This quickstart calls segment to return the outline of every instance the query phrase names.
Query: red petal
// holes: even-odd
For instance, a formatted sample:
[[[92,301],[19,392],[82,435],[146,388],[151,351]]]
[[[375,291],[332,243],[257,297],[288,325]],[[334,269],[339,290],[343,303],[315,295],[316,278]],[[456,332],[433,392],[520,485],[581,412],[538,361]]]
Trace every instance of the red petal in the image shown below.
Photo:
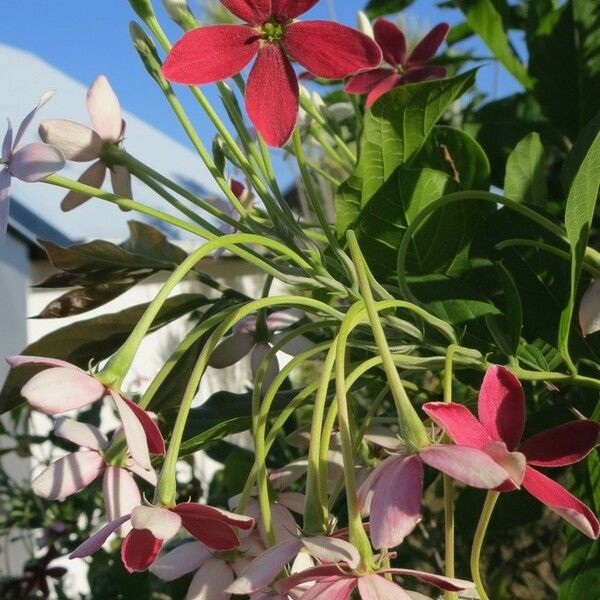
[[[374,25],[374,31],[375,39],[381,48],[384,60],[391,65],[396,66],[404,64],[406,57],[406,40],[402,31],[392,22],[383,18],[379,18]]]
[[[253,124],[268,144],[277,147],[283,146],[290,137],[296,124],[298,109],[299,86],[295,73],[288,59],[280,46],[273,44],[268,44],[260,49],[257,60],[248,78],[245,97],[248,114]]]
[[[509,371],[505,368],[500,366],[493,366],[487,370],[479,393],[478,404],[479,419],[484,427],[493,439],[505,442],[509,450],[514,450],[521,438],[523,432],[525,419],[525,402],[522,388],[518,379]]]
[[[202,84],[223,80],[238,73],[246,67],[259,48],[259,34],[253,29],[243,25],[214,25],[195,29],[186,33],[173,47],[168,55],[162,68],[163,75],[170,81],[186,84]]]
[[[221,2],[229,11],[242,20],[250,24],[255,25],[261,24],[268,20],[271,10],[271,0],[221,0]]]
[[[124,566],[130,572],[140,572],[145,570],[150,567],[158,555],[162,547],[163,541],[154,537],[150,531],[146,529],[132,529],[124,540],[121,549],[121,555]]]
[[[594,540],[600,536],[600,524],[592,511],[585,505],[561,486],[535,469],[527,467],[523,483],[523,487],[544,504],[586,535]]]
[[[395,73],[392,69],[380,68],[360,73],[350,78],[346,84],[344,89],[347,93],[354,94],[367,94],[372,90],[380,83]]]
[[[558,467],[573,464],[581,460],[591,452],[599,442],[600,424],[589,420],[579,420],[570,422],[535,435],[522,444],[519,449],[527,458],[528,463],[535,466]]]
[[[285,22],[294,19],[309,10],[318,3],[319,0],[272,0],[272,12],[276,19],[281,22]]]
[[[159,428],[146,411],[130,400],[122,396],[121,396],[125,402],[134,413],[144,430],[147,439],[148,449],[150,453],[164,455],[165,453],[165,447],[164,440]]]
[[[433,28],[417,45],[410,54],[408,62],[411,63],[425,62],[433,57],[444,40],[449,30],[449,25],[446,23],[440,23]]]
[[[481,448],[488,444],[492,441],[489,435],[478,420],[465,406],[458,404],[448,404],[440,402],[430,402],[423,405],[423,411],[457,444]]]
[[[445,77],[447,72],[445,67],[439,66],[425,66],[421,67],[411,68],[409,70],[402,78],[403,83],[415,83],[431,79],[441,78]]]
[[[366,69],[371,69],[379,66],[382,57],[380,48],[371,38],[354,29],[335,23],[327,21],[294,22],[286,28],[284,38],[284,47],[291,57],[312,73],[330,79],[339,79]]]
[[[394,73],[378,84],[369,94],[367,98],[367,106],[370,107],[383,95],[392,89],[400,84],[402,80],[400,76]]]

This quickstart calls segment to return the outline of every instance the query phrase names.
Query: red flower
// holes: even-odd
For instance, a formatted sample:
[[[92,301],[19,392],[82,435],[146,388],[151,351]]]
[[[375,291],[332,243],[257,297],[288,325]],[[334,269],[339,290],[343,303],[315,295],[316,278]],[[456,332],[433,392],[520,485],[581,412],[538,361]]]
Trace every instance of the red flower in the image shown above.
[[[591,510],[561,486],[533,467],[560,467],[576,463],[589,454],[599,442],[600,424],[589,420],[573,421],[537,434],[521,443],[525,420],[525,402],[522,388],[518,379],[504,367],[494,366],[487,370],[478,398],[479,421],[466,407],[458,404],[428,403],[423,406],[424,410],[435,423],[442,427],[455,443],[484,449],[492,441],[503,441],[510,451],[523,453],[528,461],[522,486],[536,498],[592,539],[598,538],[600,534],[600,523]]]
[[[385,60],[392,68],[381,68],[358,74],[351,78],[346,85],[345,91],[352,94],[368,94],[366,103],[369,107],[383,94],[396,87],[406,83],[414,83],[429,79],[444,77],[446,73],[446,68],[439,66],[424,64],[433,57],[446,36],[450,26],[446,23],[438,24],[425,36],[408,56],[406,50],[406,40],[404,34],[395,24],[388,20],[381,18],[376,21],[374,28],[375,39],[383,51],[383,56]]]
[[[215,25],[198,28],[186,33],[173,47],[163,66],[163,75],[171,81],[187,84],[203,84],[223,80],[236,74],[246,67],[256,54],[257,59],[248,78],[246,90],[246,105],[249,118],[268,144],[279,147],[285,144],[294,129],[298,113],[299,89],[297,77],[290,62],[290,57],[312,73],[328,79],[339,79],[366,69],[374,68],[381,63],[381,51],[375,42],[357,30],[328,21],[297,22],[293,20],[314,6],[319,0],[220,0],[233,13],[248,25]]]

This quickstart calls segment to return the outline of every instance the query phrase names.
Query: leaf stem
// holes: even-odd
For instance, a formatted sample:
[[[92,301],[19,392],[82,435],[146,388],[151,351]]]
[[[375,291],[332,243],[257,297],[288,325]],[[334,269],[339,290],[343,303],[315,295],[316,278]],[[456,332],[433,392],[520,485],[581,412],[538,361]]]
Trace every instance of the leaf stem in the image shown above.
[[[484,587],[480,572],[480,567],[481,553],[488,526],[496,503],[499,497],[500,493],[490,489],[487,494],[474,537],[471,553],[471,557],[470,561],[472,577],[479,595],[480,600],[490,600]]]

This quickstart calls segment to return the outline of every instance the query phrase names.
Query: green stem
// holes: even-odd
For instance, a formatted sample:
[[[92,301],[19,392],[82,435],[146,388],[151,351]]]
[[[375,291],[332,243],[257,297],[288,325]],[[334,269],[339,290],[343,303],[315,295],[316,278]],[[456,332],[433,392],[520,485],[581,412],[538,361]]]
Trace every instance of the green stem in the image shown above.
[[[477,527],[472,547],[470,560],[472,577],[479,595],[480,600],[490,600],[484,587],[480,572],[480,567],[481,553],[487,529],[496,503],[499,497],[500,493],[490,489],[487,494]]]

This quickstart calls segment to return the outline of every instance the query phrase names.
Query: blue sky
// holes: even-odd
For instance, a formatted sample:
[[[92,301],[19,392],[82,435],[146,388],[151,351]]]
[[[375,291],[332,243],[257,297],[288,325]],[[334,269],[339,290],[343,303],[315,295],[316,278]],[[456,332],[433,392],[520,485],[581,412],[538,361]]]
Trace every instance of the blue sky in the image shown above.
[[[2,42],[33,52],[71,76],[87,85],[100,73],[106,74],[117,92],[125,108],[186,145],[187,139],[156,86],[145,73],[129,39],[128,24],[135,16],[126,0],[60,0],[51,2],[38,0],[20,0],[11,2],[10,10],[4,12]],[[433,0],[417,0],[404,16],[408,23],[422,31],[444,19],[452,24],[461,21],[458,11],[440,11]],[[480,84],[500,95],[515,91],[515,86],[510,77],[491,64],[481,69]],[[329,0],[338,20],[351,25],[355,24],[356,12],[364,6],[366,0]],[[209,145],[214,132],[197,106],[188,99],[188,91],[182,89],[182,96],[192,119],[205,142]],[[165,18],[160,1],[156,0],[157,12],[173,41],[180,35],[179,30]],[[328,0],[323,0],[308,14],[312,17],[329,18]],[[211,85],[206,88],[209,95],[218,104],[218,100]],[[195,9],[203,0],[191,0],[190,5]],[[26,105],[32,104],[33,99],[22,99]],[[10,81],[3,81],[5,86],[10,90]],[[479,53],[484,49],[476,48]]]

